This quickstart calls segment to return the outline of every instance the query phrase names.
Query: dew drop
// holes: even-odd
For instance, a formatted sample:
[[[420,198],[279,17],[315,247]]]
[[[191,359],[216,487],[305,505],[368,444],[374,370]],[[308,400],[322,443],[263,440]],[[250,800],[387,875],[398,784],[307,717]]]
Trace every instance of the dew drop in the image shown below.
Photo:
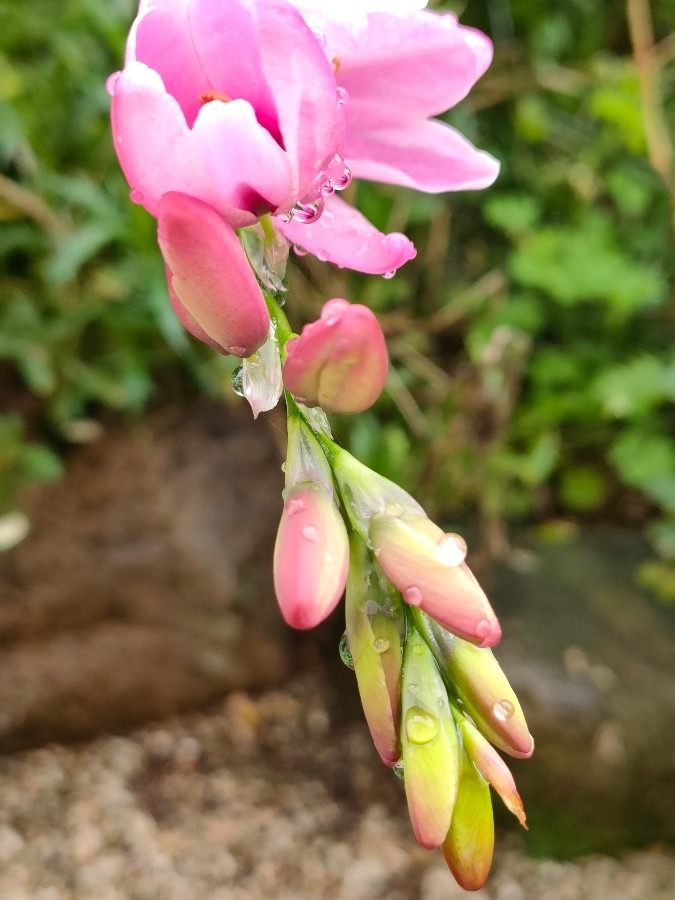
[[[305,507],[304,501],[300,498],[295,497],[288,500],[285,505],[285,509],[288,515],[289,516],[293,516],[302,511]]]
[[[423,601],[423,594],[419,587],[415,586],[410,586],[403,591],[403,597],[408,604],[415,606],[420,606]]]
[[[310,224],[318,220],[322,214],[324,207],[324,200],[320,195],[317,199],[310,203],[298,203],[291,211],[291,216],[297,220],[300,224]]]
[[[342,87],[338,87],[337,90],[338,105],[344,105],[349,99],[349,94],[346,89]]]
[[[378,637],[373,642],[373,647],[375,651],[381,654],[388,650],[389,646],[389,640],[383,637]]]
[[[412,650],[416,655],[422,655],[423,651],[423,646],[418,643],[413,645]]]
[[[509,700],[501,700],[494,703],[492,710],[494,715],[498,720],[503,722],[512,717],[515,711],[514,705]]]
[[[293,245],[293,249],[296,255],[300,257],[306,256],[308,254],[308,250],[298,244]]]
[[[406,735],[411,743],[421,745],[428,744],[435,739],[439,732],[440,724],[437,718],[419,707],[412,707],[406,712],[405,721]]]
[[[383,278],[387,280],[388,280],[392,279],[395,275],[396,274],[396,270],[389,270],[383,274]]]
[[[321,48],[325,48],[327,44],[327,39],[324,33],[317,29],[312,29],[312,32],[318,43]]]
[[[231,382],[234,393],[241,397],[244,397],[243,375],[243,366],[238,366],[233,372],[231,378]]]
[[[405,779],[404,778],[404,764],[402,760],[396,762],[392,768],[394,775],[401,780]]]
[[[142,204],[144,200],[143,194],[140,190],[136,189],[132,189],[129,196],[131,201],[138,204]]]
[[[384,514],[390,516],[395,517],[399,517],[403,514],[404,510],[402,506],[397,503],[387,503],[384,508]]]
[[[351,184],[352,178],[352,174],[350,168],[346,165],[344,165],[343,173],[337,177],[329,179],[328,184],[334,191],[341,191],[346,189]]]
[[[415,695],[419,693],[419,685],[415,683],[411,683],[407,686],[407,690],[412,694]]]
[[[476,635],[481,638],[487,638],[490,634],[492,630],[492,625],[488,620],[484,619],[479,622],[476,626],[475,631]]]
[[[435,555],[438,561],[444,565],[449,566],[458,566],[465,560],[467,552],[467,546],[465,541],[459,534],[450,533],[442,536],[438,541],[435,550]]]
[[[118,71],[111,74],[107,79],[105,83],[106,89],[109,95],[113,97],[116,84],[122,72]]]
[[[354,670],[354,665],[352,655],[349,646],[348,638],[346,632],[344,632],[339,643],[339,655],[344,665],[350,669]]]
[[[312,542],[316,542],[318,535],[318,530],[315,526],[311,525],[307,525],[302,528],[302,534],[305,539]]]

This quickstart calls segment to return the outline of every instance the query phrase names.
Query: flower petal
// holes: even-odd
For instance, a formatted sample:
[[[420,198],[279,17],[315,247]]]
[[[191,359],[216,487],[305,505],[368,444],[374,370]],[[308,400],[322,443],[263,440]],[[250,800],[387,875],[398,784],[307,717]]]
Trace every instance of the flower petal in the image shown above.
[[[349,130],[345,150],[346,158],[354,175],[359,178],[400,185],[429,193],[486,188],[494,182],[499,172],[499,163],[486,152],[478,150],[456,130],[441,122],[429,120],[394,128],[371,131]]]
[[[312,253],[322,260],[369,274],[379,274],[392,273],[416,255],[414,245],[405,235],[398,233],[382,234],[362,214],[337,197],[332,196],[326,199],[326,209],[318,221],[308,225],[293,220],[286,224],[277,219],[277,227],[288,240]]]
[[[341,58],[337,75],[340,86],[346,88],[350,98],[346,110],[348,132],[401,125],[438,115],[462,100],[489,65],[492,57],[492,45],[488,38],[478,32],[458,25],[455,15],[420,12],[403,18],[386,13],[376,13],[369,16],[365,41]]]
[[[310,629],[323,621],[336,606],[345,588],[348,566],[348,539],[344,523],[334,503],[321,484],[313,482],[303,482],[287,491],[284,508],[275,545],[274,560],[274,581],[276,595],[283,615],[288,624],[299,629]]]
[[[171,192],[163,196],[158,205],[158,239],[171,279],[171,287],[181,304],[204,332],[228,352],[241,357],[248,357],[266,340],[269,329],[269,314],[260,290],[235,232],[210,206],[185,194]]]
[[[258,27],[263,69],[273,94],[284,147],[294,167],[292,188],[287,199],[286,210],[303,198],[324,168],[342,148],[344,135],[344,114],[338,100],[336,83],[331,65],[317,39],[296,9],[281,0],[257,0]]]

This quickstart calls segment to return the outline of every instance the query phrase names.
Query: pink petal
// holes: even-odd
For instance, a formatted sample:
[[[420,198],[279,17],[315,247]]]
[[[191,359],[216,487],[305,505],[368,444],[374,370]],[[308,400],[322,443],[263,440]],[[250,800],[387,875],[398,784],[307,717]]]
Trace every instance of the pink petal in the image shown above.
[[[288,491],[276,541],[274,557],[274,575],[275,591],[284,618],[293,628],[306,629],[314,627],[326,618],[337,604],[345,588],[348,568],[348,540],[344,523],[328,492],[319,483],[303,482]]]
[[[336,83],[331,65],[317,39],[296,10],[281,0],[257,0],[258,24],[263,69],[274,96],[283,143],[293,165],[294,184],[286,208],[303,198],[323,169],[337,153],[341,153],[344,133],[344,114],[338,100]]]
[[[436,121],[423,121],[412,125],[369,132],[349,132],[345,151],[346,157],[354,175],[364,179],[400,185],[431,193],[485,188],[494,182],[499,172],[499,163],[487,153],[478,150],[458,132],[446,124]]]
[[[213,88],[197,56],[186,18],[185,3],[166,3],[161,7],[152,7],[139,14],[132,28],[127,46],[127,65],[134,61],[142,62],[159,74],[167,92],[176,98],[189,125],[193,123],[201,106],[199,95]]]
[[[166,267],[167,284],[169,292],[169,298],[173,309],[177,317],[185,329],[197,339],[206,344],[218,352],[226,355],[229,353],[220,344],[209,336],[180,301],[173,288],[171,271]]]
[[[187,12],[187,28],[194,44],[196,54],[212,89],[234,99],[245,99],[254,107],[259,122],[276,139],[280,138],[279,127],[273,94],[265,76],[256,21],[250,10],[250,5],[239,0],[199,0],[189,4]],[[288,44],[283,43],[284,38],[280,34],[280,44],[277,53],[287,53]]]
[[[287,344],[288,356],[284,364],[283,375],[285,385],[298,400],[308,406],[320,406],[327,413],[359,413],[372,406],[381,394],[387,376],[388,360],[385,339],[378,321],[370,309],[361,305],[352,305],[342,299],[334,299],[324,305],[320,320],[304,328],[302,334]]]
[[[171,279],[171,287],[180,303],[203,332],[228,352],[241,357],[248,357],[268,338],[269,316],[262,294],[235,233],[211,207],[188,195],[173,192],[164,195],[158,206],[158,239]]]
[[[189,129],[177,100],[167,93],[158,74],[141,63],[131,63],[115,81],[112,108],[112,125],[117,153],[135,199],[155,216],[160,198],[165,192],[178,191],[205,201],[220,213],[236,228],[251,224],[261,212],[270,210],[288,191],[288,165],[283,152],[269,134],[259,125],[251,108],[245,101],[207,103],[198,114],[193,130]]]
[[[340,59],[340,67],[337,74],[339,84],[347,90],[350,98],[346,110],[348,132],[384,127],[391,127],[438,115],[462,100],[489,65],[492,57],[492,43],[477,31],[459,26],[454,15],[421,12],[402,18],[386,13],[375,13],[368,17],[368,28],[363,43]]]
[[[414,245],[405,235],[398,233],[384,234],[378,231],[363,215],[336,196],[332,196],[326,199],[326,208],[322,216],[315,222],[309,225],[299,223],[295,220],[285,224],[278,220],[276,226],[288,240],[312,253],[322,260],[369,274],[379,274],[392,273],[416,255]]]

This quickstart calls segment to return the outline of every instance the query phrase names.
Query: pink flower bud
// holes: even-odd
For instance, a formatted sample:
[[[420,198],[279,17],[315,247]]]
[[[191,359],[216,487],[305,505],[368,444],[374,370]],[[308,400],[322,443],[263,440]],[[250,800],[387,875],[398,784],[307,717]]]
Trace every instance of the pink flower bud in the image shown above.
[[[274,580],[276,595],[283,615],[288,624],[299,629],[309,629],[323,621],[336,606],[344,590],[348,571],[348,541],[346,529],[340,514],[327,490],[318,482],[302,482],[288,490],[277,536],[274,555]]]
[[[292,339],[287,344],[288,356],[284,365],[283,376],[286,386],[298,401],[308,406],[320,406],[328,413],[358,413],[370,407],[379,397],[386,379],[388,359],[384,336],[375,315],[365,305],[352,305],[341,299],[332,299],[325,304],[319,320],[304,327],[300,337]]]
[[[372,516],[369,534],[378,562],[409,604],[418,607],[454,634],[482,647],[488,647],[497,643],[501,636],[501,629],[487,598],[468,567],[462,561],[465,552],[465,544],[459,536],[446,534],[424,516],[407,516],[405,521],[396,514],[386,512]]]
[[[260,289],[235,232],[209,205],[186,194],[170,192],[163,195],[158,205],[158,240],[166,265],[172,304],[183,325],[196,337],[233,355],[247,358],[267,340],[270,324],[269,314]]]

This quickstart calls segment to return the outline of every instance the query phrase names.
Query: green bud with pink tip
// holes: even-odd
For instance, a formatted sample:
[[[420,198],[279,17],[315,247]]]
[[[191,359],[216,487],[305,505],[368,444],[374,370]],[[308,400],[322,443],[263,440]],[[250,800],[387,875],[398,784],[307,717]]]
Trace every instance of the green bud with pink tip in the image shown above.
[[[350,564],[346,593],[346,631],[356,677],[366,719],[377,750],[386,765],[393,766],[400,757],[400,746],[398,734],[403,640],[405,633],[405,620],[402,603],[398,594],[375,564],[364,542],[353,531],[350,537]]]
[[[410,630],[405,646],[402,697],[401,742],[406,794],[412,826],[417,840],[425,848],[439,847],[445,839],[449,828],[458,788],[460,757],[459,739],[453,722],[445,687],[432,654],[423,638],[414,628]]]

